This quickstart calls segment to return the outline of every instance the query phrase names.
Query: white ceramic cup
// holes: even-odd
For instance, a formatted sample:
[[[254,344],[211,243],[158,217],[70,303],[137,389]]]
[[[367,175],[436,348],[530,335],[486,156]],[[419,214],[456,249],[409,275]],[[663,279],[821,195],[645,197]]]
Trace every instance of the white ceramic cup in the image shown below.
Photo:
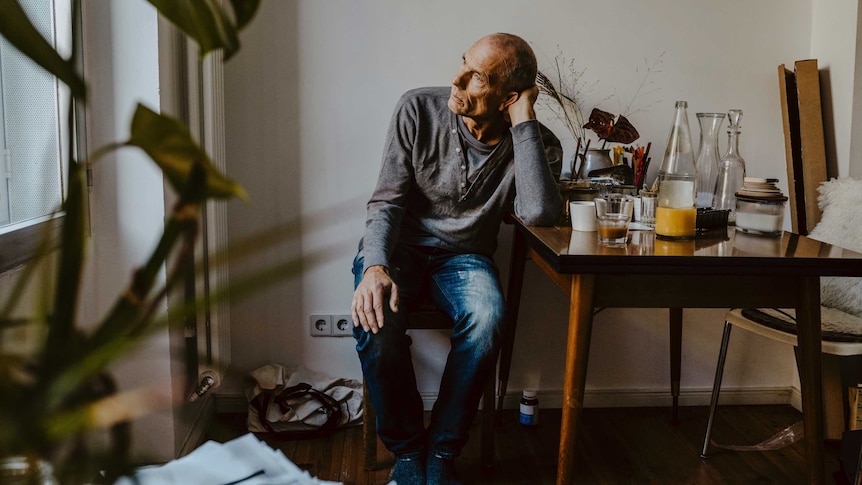
[[[592,201],[570,201],[570,214],[572,229],[574,230],[587,232],[596,231],[596,218],[595,203]]]

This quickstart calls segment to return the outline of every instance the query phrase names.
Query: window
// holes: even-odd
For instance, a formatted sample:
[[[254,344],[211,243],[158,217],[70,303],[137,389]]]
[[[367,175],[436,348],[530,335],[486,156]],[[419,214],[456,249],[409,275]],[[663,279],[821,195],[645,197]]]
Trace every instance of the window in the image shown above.
[[[12,232],[56,217],[59,213],[66,191],[65,163],[70,146],[67,111],[69,107],[69,94],[65,86],[35,64],[0,36],[0,234]],[[18,0],[37,30],[63,55],[69,55],[71,44],[71,8],[69,0]]]

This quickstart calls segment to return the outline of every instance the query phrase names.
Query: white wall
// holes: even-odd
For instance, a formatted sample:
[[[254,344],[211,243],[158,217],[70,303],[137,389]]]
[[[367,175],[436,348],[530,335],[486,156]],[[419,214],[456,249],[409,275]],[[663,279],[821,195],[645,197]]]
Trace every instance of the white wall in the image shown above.
[[[142,151],[126,148],[106,157],[94,165],[94,190],[91,194],[92,235],[81,312],[84,325],[100,321],[129,283],[134,269],[145,262],[163,230],[164,196],[161,173]],[[85,51],[85,73],[90,95],[87,107],[87,141],[90,152],[109,143],[128,139],[130,122],[138,101],[157,111],[160,106],[157,15],[154,7],[141,0],[119,2],[84,2],[82,13]],[[167,332],[156,337],[134,356],[123,361],[112,372],[121,390],[150,386],[169,397],[171,392],[170,353]],[[172,411],[164,411],[133,422],[133,453],[149,460],[167,460],[174,457],[174,440]]]
[[[745,110],[741,148],[749,175],[779,177],[786,192],[785,160],[776,67],[817,54],[829,58],[836,120],[849,119],[854,53],[829,50],[834,43],[855,38],[855,22],[832,23],[852,7],[838,0],[813,12],[813,0],[734,0],[718,2],[608,0],[600,2],[486,0],[467,2],[445,0],[438,2],[302,0],[292,2],[265,1],[251,28],[242,35],[243,49],[226,67],[228,171],[249,189],[253,203],[228,206],[232,239],[301,218],[301,235],[237,268],[244,269],[288,256],[309,256],[328,244],[341,244],[334,256],[305,265],[300,276],[231,308],[233,362],[238,376],[264,363],[302,364],[332,375],[359,378],[360,370],[351,339],[309,337],[309,313],[347,313],[352,292],[351,260],[364,226],[364,203],[375,185],[384,136],[394,103],[403,91],[419,85],[448,85],[464,51],[479,37],[499,30],[519,34],[532,43],[544,70],[559,51],[585,69],[584,77],[595,86],[583,95],[602,108],[615,113],[634,96],[646,62],[663,59],[650,79],[658,90],[636,100],[650,108],[629,117],[642,134],[638,143],[652,142],[653,176],[663,154],[675,100],[688,100],[692,132],[697,137],[696,111]],[[602,390],[635,397],[669,389],[667,312],[663,310],[607,310],[596,317],[587,383],[588,404],[606,403]],[[509,392],[533,385],[550,394],[561,390],[567,304],[564,296],[532,264],[528,265]],[[725,378],[726,389],[789,389],[795,374],[791,349],[740,332],[734,340]],[[711,386],[724,311],[685,311],[682,388],[693,400],[705,401],[703,390]],[[448,344],[443,336],[425,331],[414,346],[421,391],[433,395]],[[542,110],[539,118],[548,122],[571,152],[570,136]],[[835,132],[839,156],[849,152],[849,129]],[[508,252],[508,229],[504,228],[502,254]],[[238,392],[238,380],[222,392]]]
[[[813,2],[811,53],[809,57],[818,59],[818,66],[821,71],[821,77],[824,111],[824,126],[826,141],[828,166],[831,176],[850,174],[850,160],[851,130],[853,122],[853,94],[857,52],[856,33],[858,2],[849,0],[822,0]],[[862,167],[862,161],[854,162]]]
[[[256,267],[264,267],[281,260],[302,257],[295,222],[303,213],[300,191],[300,174],[308,169],[299,159],[301,117],[298,108],[297,70],[298,62],[296,2],[265,2],[250,28],[242,33],[242,50],[225,65],[225,84],[226,152],[229,175],[242,184],[250,195],[251,201],[247,204],[235,201],[228,204],[228,225],[230,244],[235,248],[238,241],[270,228],[283,228],[287,235],[279,238],[274,246],[259,251],[248,261],[240,260],[235,250],[230,255],[230,272],[232,281]],[[231,302],[231,321],[237,317],[231,333],[232,367],[239,373],[222,388],[237,388],[242,374],[261,365],[273,362],[300,363],[304,339],[301,301],[304,289],[297,271],[283,282],[267,288],[251,298]]]
[[[856,51],[853,57],[854,62],[852,92],[853,93],[852,102],[848,100],[845,104],[846,109],[849,109],[854,115],[850,126],[851,130],[850,158],[853,163],[850,164],[849,175],[855,178],[862,178],[862,136],[862,94],[862,29],[857,28],[855,40]],[[857,26],[862,25],[862,9],[858,8],[858,1],[857,3],[857,17],[856,15]]]

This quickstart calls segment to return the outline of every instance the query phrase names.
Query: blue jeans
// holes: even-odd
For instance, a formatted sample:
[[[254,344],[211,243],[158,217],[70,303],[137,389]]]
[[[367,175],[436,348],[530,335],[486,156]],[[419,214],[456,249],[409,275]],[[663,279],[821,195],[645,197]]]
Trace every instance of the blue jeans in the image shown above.
[[[399,313],[393,313],[385,303],[384,325],[376,335],[359,327],[354,328],[357,349],[371,402],[377,415],[377,432],[385,446],[395,454],[428,450],[438,456],[448,458],[457,456],[466,442],[470,425],[475,417],[484,386],[492,376],[507,321],[504,302],[496,266],[490,258],[473,254],[458,254],[435,249],[398,246],[390,262],[390,273],[399,290]],[[450,341],[451,347],[444,370],[437,399],[433,407],[428,430],[423,425],[423,404],[417,388],[410,352],[411,339],[406,333],[405,315],[421,296],[430,299],[453,319],[454,325]],[[357,254],[353,269],[356,286],[362,280],[363,258]]]

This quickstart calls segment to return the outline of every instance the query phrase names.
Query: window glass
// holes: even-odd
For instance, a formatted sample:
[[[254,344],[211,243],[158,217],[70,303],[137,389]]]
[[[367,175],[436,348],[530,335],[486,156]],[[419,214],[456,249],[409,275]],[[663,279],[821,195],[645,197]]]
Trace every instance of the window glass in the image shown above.
[[[32,62],[0,36],[0,151],[0,234],[46,220],[59,213],[65,194],[65,161],[69,148],[68,131],[66,127],[69,95],[65,87],[52,76]],[[62,53],[68,54],[71,43],[71,18],[68,0],[19,0],[20,4],[40,33]]]

